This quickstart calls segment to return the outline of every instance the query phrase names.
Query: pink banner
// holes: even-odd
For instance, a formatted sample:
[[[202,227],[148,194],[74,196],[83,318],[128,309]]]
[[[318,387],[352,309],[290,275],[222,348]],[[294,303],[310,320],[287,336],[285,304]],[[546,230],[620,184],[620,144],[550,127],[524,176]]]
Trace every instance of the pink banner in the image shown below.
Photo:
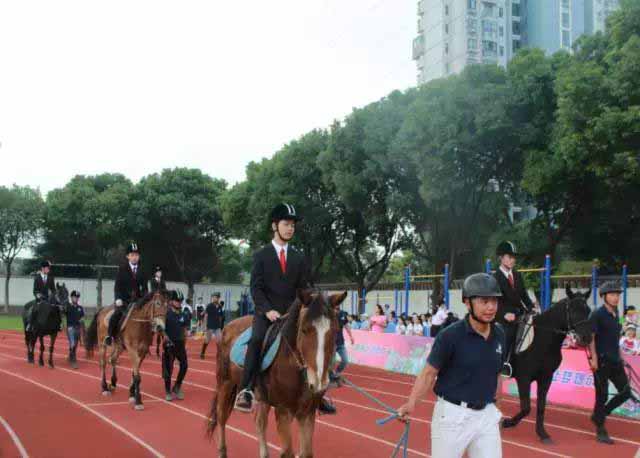
[[[433,339],[425,337],[404,336],[366,331],[353,330],[355,345],[346,344],[350,361],[354,363],[406,374],[417,375],[423,368],[432,346]],[[554,375],[553,382],[547,398],[552,403],[589,409],[593,408],[595,396],[593,382],[593,374],[589,368],[584,350],[563,350],[563,362]],[[629,400],[613,413],[640,419],[640,406]],[[503,385],[503,392],[517,396],[517,387],[514,380],[508,380]],[[640,356],[625,356],[627,360],[638,374],[640,372]],[[532,397],[536,398],[536,387],[535,382],[532,386]],[[610,383],[610,393],[616,393],[615,388]]]

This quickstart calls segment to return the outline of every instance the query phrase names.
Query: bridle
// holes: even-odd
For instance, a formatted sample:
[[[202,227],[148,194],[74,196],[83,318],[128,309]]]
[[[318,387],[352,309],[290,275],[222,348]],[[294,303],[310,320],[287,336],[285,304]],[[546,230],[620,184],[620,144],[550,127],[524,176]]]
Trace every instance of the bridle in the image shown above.
[[[160,293],[156,293],[151,299],[151,307],[149,312],[147,314],[151,316],[147,318],[136,318],[130,317],[130,321],[146,323],[153,325],[155,318],[163,316],[160,314],[156,314],[156,302],[160,302],[157,296],[161,295]],[[148,302],[141,307],[143,307],[149,304]]]
[[[547,330],[557,334],[566,335],[573,337],[577,336],[577,328],[581,325],[589,321],[589,316],[585,319],[580,320],[575,323],[572,323],[570,310],[571,304],[572,299],[568,299],[564,305],[567,328],[563,329],[555,327],[548,326],[544,326],[537,324],[533,323],[531,326],[538,329]]]

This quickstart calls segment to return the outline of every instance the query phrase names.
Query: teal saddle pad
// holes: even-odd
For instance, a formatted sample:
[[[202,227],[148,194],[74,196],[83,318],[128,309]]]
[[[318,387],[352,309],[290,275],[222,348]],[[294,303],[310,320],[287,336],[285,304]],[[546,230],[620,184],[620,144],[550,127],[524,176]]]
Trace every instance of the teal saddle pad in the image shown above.
[[[230,355],[231,361],[239,367],[243,367],[248,344],[252,334],[252,328],[250,327],[241,334],[236,340],[232,347]],[[279,332],[268,348],[263,349],[262,353],[260,371],[262,372],[267,370],[273,362],[278,352],[281,340],[281,333]],[[268,334],[266,338],[268,340]]]

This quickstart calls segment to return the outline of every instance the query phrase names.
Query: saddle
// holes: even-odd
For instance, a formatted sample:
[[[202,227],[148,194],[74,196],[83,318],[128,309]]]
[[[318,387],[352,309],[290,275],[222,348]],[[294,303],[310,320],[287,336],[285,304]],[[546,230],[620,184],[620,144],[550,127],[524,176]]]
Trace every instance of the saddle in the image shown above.
[[[281,342],[281,336],[282,330],[285,320],[280,319],[270,325],[265,336],[260,357],[260,372],[266,371],[272,364],[278,352]],[[247,347],[252,335],[252,328],[250,327],[238,336],[231,349],[230,356],[232,362],[241,368],[244,367],[245,356],[247,351]]]
[[[534,314],[526,314],[519,322],[516,334],[516,341],[514,352],[516,355],[525,351],[530,347],[533,342],[535,333],[533,324],[533,320]]]

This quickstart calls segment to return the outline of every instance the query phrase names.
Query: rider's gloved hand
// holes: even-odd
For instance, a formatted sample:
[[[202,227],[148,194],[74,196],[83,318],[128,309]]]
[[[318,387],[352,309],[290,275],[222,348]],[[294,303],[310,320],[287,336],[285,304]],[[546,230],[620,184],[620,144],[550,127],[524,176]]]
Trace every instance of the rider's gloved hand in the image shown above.
[[[123,305],[123,301],[121,299],[117,299],[115,302],[115,304],[118,308],[119,307]]]

